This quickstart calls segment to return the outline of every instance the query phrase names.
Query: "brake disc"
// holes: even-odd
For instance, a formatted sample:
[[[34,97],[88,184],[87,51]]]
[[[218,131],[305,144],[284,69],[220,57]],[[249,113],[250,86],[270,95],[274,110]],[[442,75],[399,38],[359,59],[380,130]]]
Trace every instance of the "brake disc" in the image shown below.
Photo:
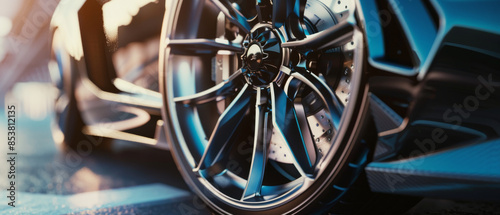
[[[309,34],[312,34],[326,29],[336,24],[347,17],[343,17],[354,10],[354,3],[350,1],[318,0],[308,0],[304,13],[305,26]],[[303,97],[302,104],[306,110],[307,122],[311,130],[311,134],[314,141],[318,160],[330,149],[333,136],[335,132],[331,123],[331,120],[323,107],[315,107],[315,94],[311,93]],[[336,83],[335,93],[338,98],[345,106],[349,100],[350,90],[350,80],[351,74],[354,69],[352,61],[352,56],[355,44],[351,42],[342,47],[326,50],[324,54],[335,53],[339,53],[343,61],[339,68],[343,71],[334,78]],[[268,152],[268,159],[282,163],[289,164],[293,164],[293,157],[284,140],[278,135],[273,135],[277,132],[273,129],[273,134]],[[327,68],[329,63],[328,59],[324,59],[318,62],[323,68]],[[321,75],[319,76],[325,78]]]

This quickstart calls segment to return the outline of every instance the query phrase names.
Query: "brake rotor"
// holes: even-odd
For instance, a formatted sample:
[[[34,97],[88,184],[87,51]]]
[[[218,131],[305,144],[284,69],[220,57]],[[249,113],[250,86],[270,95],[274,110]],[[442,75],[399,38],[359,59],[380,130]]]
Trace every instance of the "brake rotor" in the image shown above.
[[[310,34],[321,31],[345,19],[354,7],[354,3],[350,1],[314,0],[308,0],[304,13],[305,26]],[[332,142],[335,132],[329,114],[325,111],[324,107],[320,107],[314,102],[302,102],[306,111],[307,120],[315,146],[317,159],[323,157],[331,147]],[[339,48],[332,49],[324,51],[327,53],[338,52],[342,53],[343,64],[341,66],[341,73],[336,78],[335,94],[341,103],[345,106],[349,100],[350,92],[350,78],[354,68],[352,59],[353,51],[356,46],[352,41]],[[268,154],[268,159],[287,164],[292,164],[294,160],[292,153],[284,140],[278,135],[274,135],[277,131],[273,129],[273,133],[269,147]],[[311,97],[308,101],[315,101],[314,94],[312,93],[304,97]],[[320,64],[329,62],[317,62]],[[321,74],[320,78],[324,78]]]

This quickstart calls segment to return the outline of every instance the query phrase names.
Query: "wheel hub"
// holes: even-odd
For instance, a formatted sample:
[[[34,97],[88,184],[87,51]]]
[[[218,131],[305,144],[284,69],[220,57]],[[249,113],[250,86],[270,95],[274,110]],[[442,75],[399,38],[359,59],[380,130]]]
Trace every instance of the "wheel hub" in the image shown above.
[[[271,25],[262,24],[249,33],[245,38],[243,44],[245,48],[244,54],[241,57],[243,65],[242,71],[247,82],[250,85],[258,87],[263,87],[267,86],[275,80],[279,73],[279,69],[282,62],[282,58],[281,41],[278,33],[274,30],[273,30]]]

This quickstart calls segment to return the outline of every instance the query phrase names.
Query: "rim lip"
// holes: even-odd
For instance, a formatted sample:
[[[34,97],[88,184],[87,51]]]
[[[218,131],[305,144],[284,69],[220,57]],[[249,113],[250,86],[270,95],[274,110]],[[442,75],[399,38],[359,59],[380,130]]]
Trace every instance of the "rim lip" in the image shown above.
[[[329,174],[324,172],[325,168],[321,168],[314,180],[296,190],[293,188],[286,192],[294,192],[293,195],[288,195],[283,199],[284,194],[279,196],[279,202],[270,206],[267,201],[257,202],[258,203],[268,204],[260,207],[252,202],[248,202],[234,201],[234,198],[230,197],[213,187],[211,183],[202,177],[198,177],[192,172],[185,169],[183,165],[190,164],[196,165],[191,155],[187,156],[184,154],[185,150],[189,151],[187,144],[184,138],[177,119],[177,109],[173,100],[173,89],[171,84],[164,85],[172,80],[172,74],[165,65],[165,62],[170,62],[171,49],[167,46],[168,40],[172,38],[175,32],[175,27],[179,18],[178,12],[182,4],[183,0],[171,1],[172,7],[167,7],[167,12],[171,16],[164,16],[164,28],[162,31],[162,42],[160,46],[160,85],[165,104],[162,113],[166,122],[168,122],[164,128],[173,133],[167,137],[172,141],[176,141],[180,148],[174,147],[173,153],[176,158],[176,162],[191,189],[195,191],[199,196],[213,208],[220,212],[227,212],[217,205],[213,203],[213,199],[209,199],[201,189],[212,188],[210,194],[216,197],[216,200],[226,204],[231,202],[231,206],[244,210],[255,209],[259,211],[272,209],[284,204],[288,203],[296,197],[304,194],[307,189],[318,183],[317,179],[321,177],[326,177],[330,180],[334,178],[338,173],[339,167],[343,162],[336,162],[335,166]],[[334,159],[341,161],[348,155],[347,150],[337,151],[340,147],[347,148],[341,143],[347,141],[344,137],[347,133],[348,126],[343,126],[346,120],[350,121],[355,115],[354,111],[362,102],[359,97],[363,86],[361,81],[363,76],[362,71],[364,43],[362,31],[355,26],[354,31],[353,40],[356,39],[360,45],[356,46],[353,57],[358,59],[357,62],[353,62],[356,68],[353,72],[357,76],[351,76],[351,86],[358,86],[351,89],[351,97],[357,99],[353,99],[345,107],[341,117],[339,129],[332,141],[333,147],[330,148],[328,155],[323,157],[324,166],[331,164],[331,160]],[[312,198],[317,198],[329,180],[325,180],[319,185],[321,189],[316,189],[306,200],[294,207],[295,209],[301,207],[305,204]],[[176,150],[180,150],[183,155],[178,155]],[[171,127],[177,127],[177,129],[171,129]],[[200,189],[199,185],[205,186]],[[291,182],[304,178],[302,177]],[[209,188],[205,184],[211,185]],[[284,57],[283,60],[289,59]]]

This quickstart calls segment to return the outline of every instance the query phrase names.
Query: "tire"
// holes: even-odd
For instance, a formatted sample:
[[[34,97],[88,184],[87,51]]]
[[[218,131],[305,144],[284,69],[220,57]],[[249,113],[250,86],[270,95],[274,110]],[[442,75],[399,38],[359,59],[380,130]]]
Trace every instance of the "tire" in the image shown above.
[[[337,213],[359,212],[357,203],[350,206],[342,201],[354,184],[365,184],[366,180],[362,174],[364,167],[370,160],[377,134],[369,112],[369,95],[363,66],[366,62],[364,56],[363,35],[356,25],[348,22],[346,17],[354,15],[354,2],[344,6],[346,10],[343,15],[333,13],[322,0],[310,0],[304,7],[302,29],[293,24],[303,15],[285,11],[293,6],[282,5],[286,14],[293,14],[282,20],[278,15],[275,21],[261,22],[255,20],[269,20],[272,8],[290,1],[275,1],[274,5],[263,3],[259,4],[260,12],[251,19],[241,22],[242,17],[251,16],[252,12],[244,11],[239,12],[234,8],[246,8],[245,1],[231,3],[223,1],[171,1],[167,8],[163,29],[160,53],[160,85],[165,103],[163,110],[166,131],[177,166],[187,184],[214,212],[222,214],[303,214],[332,212]],[[304,39],[306,34],[331,31],[335,25],[342,42],[334,40],[313,41]],[[312,11],[322,11],[323,20],[331,18],[327,27],[310,24]],[[359,185],[361,191],[354,196],[371,195],[369,189]],[[281,14],[278,10],[271,14]],[[298,41],[290,42],[292,37]]]

